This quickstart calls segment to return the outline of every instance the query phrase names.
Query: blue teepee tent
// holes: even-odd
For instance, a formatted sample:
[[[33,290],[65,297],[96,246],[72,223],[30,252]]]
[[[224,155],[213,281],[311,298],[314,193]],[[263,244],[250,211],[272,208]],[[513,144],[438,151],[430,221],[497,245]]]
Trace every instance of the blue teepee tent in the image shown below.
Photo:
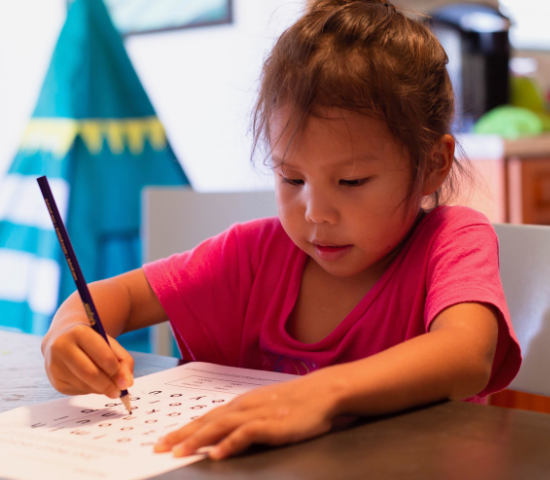
[[[0,180],[0,325],[38,334],[44,334],[59,303],[76,289],[60,250],[36,182],[38,176],[47,175],[58,203],[87,282],[105,278],[139,267],[141,262],[139,233],[141,189],[146,185],[180,185],[189,183],[166,138],[164,130],[132,66],[121,41],[101,0],[74,0],[57,44],[32,118],[26,131],[18,153],[5,178]]]

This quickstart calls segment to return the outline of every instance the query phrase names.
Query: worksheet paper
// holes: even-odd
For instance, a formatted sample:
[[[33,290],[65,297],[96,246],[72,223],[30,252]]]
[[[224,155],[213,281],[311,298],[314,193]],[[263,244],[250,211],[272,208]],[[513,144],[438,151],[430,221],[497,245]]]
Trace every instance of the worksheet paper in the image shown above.
[[[120,401],[96,394],[65,398],[31,406],[22,407],[0,414],[0,478],[19,480],[87,480],[92,479],[135,480],[148,478],[195,462],[205,457],[205,453],[183,458],[174,458],[171,453],[157,454],[152,451],[158,438],[181,427],[216,407],[226,404],[236,397],[261,386],[276,384],[296,377],[292,375],[220,366],[196,362],[135,379],[134,387],[129,389],[133,411],[130,416]]]

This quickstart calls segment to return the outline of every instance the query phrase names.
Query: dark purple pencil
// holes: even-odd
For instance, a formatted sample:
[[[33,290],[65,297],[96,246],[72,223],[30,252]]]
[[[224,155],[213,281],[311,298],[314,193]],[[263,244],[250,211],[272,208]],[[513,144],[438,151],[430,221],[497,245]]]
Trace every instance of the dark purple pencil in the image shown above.
[[[54,229],[66,259],[92,328],[103,337],[106,342],[110,345],[106,334],[79,265],[67,231],[62,220],[46,176],[42,176],[37,180],[53,224]],[[132,411],[127,389],[121,391],[120,399],[130,414]]]

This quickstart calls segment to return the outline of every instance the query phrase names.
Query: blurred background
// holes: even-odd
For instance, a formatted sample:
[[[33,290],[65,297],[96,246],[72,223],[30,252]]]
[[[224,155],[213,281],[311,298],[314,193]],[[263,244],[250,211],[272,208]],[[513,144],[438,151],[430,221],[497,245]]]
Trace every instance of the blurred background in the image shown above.
[[[273,0],[192,0],[145,2],[134,0],[105,0],[117,29],[124,37],[124,45],[143,85],[194,188],[201,190],[235,190],[267,187],[269,180],[250,172],[248,165],[250,138],[243,134],[248,130],[248,114],[254,98],[255,87],[262,61],[276,37],[297,18],[304,7],[303,1]],[[37,100],[52,53],[71,2],[66,0],[19,0],[0,3],[0,62],[2,69],[0,80],[0,174],[8,168],[14,157]],[[550,4],[542,0],[487,0],[483,2],[462,2],[478,5],[484,4],[500,11],[512,21],[509,32],[512,75],[526,77],[535,84],[544,107],[548,100],[550,85],[550,35],[545,21],[550,13]],[[460,34],[464,41],[470,32],[461,26],[459,17],[451,30],[463,30],[456,38],[442,31],[441,38],[451,56],[451,65],[456,66],[462,61],[467,67],[484,55],[494,54],[478,44],[478,55],[462,55],[459,50],[473,47],[460,44]],[[441,0],[409,0],[394,2],[404,8],[430,14],[456,2]],[[473,80],[472,91],[495,90],[496,79],[484,86],[481,73],[471,71]],[[459,129],[471,131],[474,119],[467,115]],[[476,25],[473,29],[509,29],[504,25]],[[464,105],[478,115],[486,105]],[[455,66],[453,79],[458,86],[465,83],[457,75]],[[503,50],[503,45],[496,45],[494,51]],[[490,36],[491,30],[480,35]]]
[[[297,18],[304,7],[304,1],[272,0],[192,0],[168,1],[106,0],[106,4],[118,30],[124,37],[124,45],[143,85],[194,188],[201,190],[236,190],[268,187],[269,180],[250,172],[248,165],[250,138],[243,134],[248,130],[248,114],[254,98],[255,87],[262,61],[276,37]],[[14,157],[36,103],[53,50],[66,17],[70,0],[19,0],[15,2],[0,2],[0,63],[2,67],[0,79],[0,175],[7,170]],[[545,20],[550,12],[550,4],[542,0],[487,0],[481,3],[500,11],[512,21],[509,32],[512,75],[525,77],[534,83],[541,102],[546,107],[550,86],[550,36]],[[410,0],[394,2],[404,8],[430,14],[448,5],[458,3],[444,0]],[[473,63],[458,52],[467,47],[447,32],[442,32],[442,42],[446,44],[453,67],[464,61],[468,67]],[[484,85],[472,74],[474,91],[495,90],[495,84]],[[467,115],[459,129],[471,130],[474,119]],[[477,25],[474,29],[508,28],[504,25]],[[485,105],[465,105],[478,114]],[[454,67],[454,79],[458,87],[461,82]],[[462,29],[458,18],[454,30]],[[506,83],[505,73],[501,73],[501,83]],[[461,32],[466,41],[467,28]],[[479,57],[484,47],[478,45]]]
[[[148,185],[190,185],[196,192],[239,192],[272,189],[269,173],[250,167],[250,116],[263,60],[278,36],[305,11],[307,0],[103,0],[19,0],[0,3],[0,327],[43,335],[59,302],[74,290],[33,182],[38,174],[53,177],[54,188],[88,282],[139,267],[144,257],[141,190]],[[487,0],[482,2],[434,0],[394,1],[397,6],[424,14],[449,55],[448,69],[457,94],[457,117],[453,130],[481,180],[473,191],[465,187],[459,202],[479,209],[494,222],[550,224],[550,28],[550,3],[546,0]],[[154,351],[150,336],[137,334],[123,340],[129,349]],[[107,179],[100,167],[117,172],[114,179]]]
[[[248,129],[248,114],[254,98],[255,87],[263,59],[276,37],[297,18],[303,7],[303,3],[280,0],[206,0],[156,1],[108,0],[106,4],[123,33],[133,30],[161,29],[158,33],[137,34],[124,37],[124,45],[142,84],[166,130],[177,156],[196,190],[232,190],[256,188],[270,182],[251,173],[248,166],[249,138],[245,136]],[[58,37],[67,15],[68,0],[19,0],[15,2],[0,2],[0,63],[2,67],[0,79],[0,172],[6,171],[15,156],[27,124],[35,108],[39,93]],[[180,23],[193,22],[193,14],[200,14],[202,5],[217,7],[221,4],[230,6],[231,16],[226,20],[218,15],[209,27],[207,20],[198,19],[193,28],[175,28],[173,20],[178,3],[182,5]]]

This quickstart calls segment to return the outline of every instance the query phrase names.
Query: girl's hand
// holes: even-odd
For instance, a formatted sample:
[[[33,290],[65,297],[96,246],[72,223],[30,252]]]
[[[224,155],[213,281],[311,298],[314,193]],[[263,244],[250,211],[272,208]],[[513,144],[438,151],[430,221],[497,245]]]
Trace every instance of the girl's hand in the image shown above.
[[[335,400],[316,371],[302,378],[276,385],[264,387],[241,396],[226,405],[215,409],[189,424],[159,440],[155,447],[155,452],[166,452],[171,450],[176,457],[193,454],[201,447],[215,445],[209,454],[212,459],[218,460],[241,452],[254,443],[273,445],[280,445],[299,441],[325,433],[330,430],[335,412]]]
[[[128,388],[133,384],[133,370],[134,362],[132,356],[113,338],[108,336],[110,345],[85,322],[73,324],[59,332],[57,328],[51,329],[45,337],[42,343],[42,352],[44,356],[47,376],[52,384],[59,392],[69,395],[76,395],[92,393],[103,394],[113,399],[119,398],[121,390]]]

